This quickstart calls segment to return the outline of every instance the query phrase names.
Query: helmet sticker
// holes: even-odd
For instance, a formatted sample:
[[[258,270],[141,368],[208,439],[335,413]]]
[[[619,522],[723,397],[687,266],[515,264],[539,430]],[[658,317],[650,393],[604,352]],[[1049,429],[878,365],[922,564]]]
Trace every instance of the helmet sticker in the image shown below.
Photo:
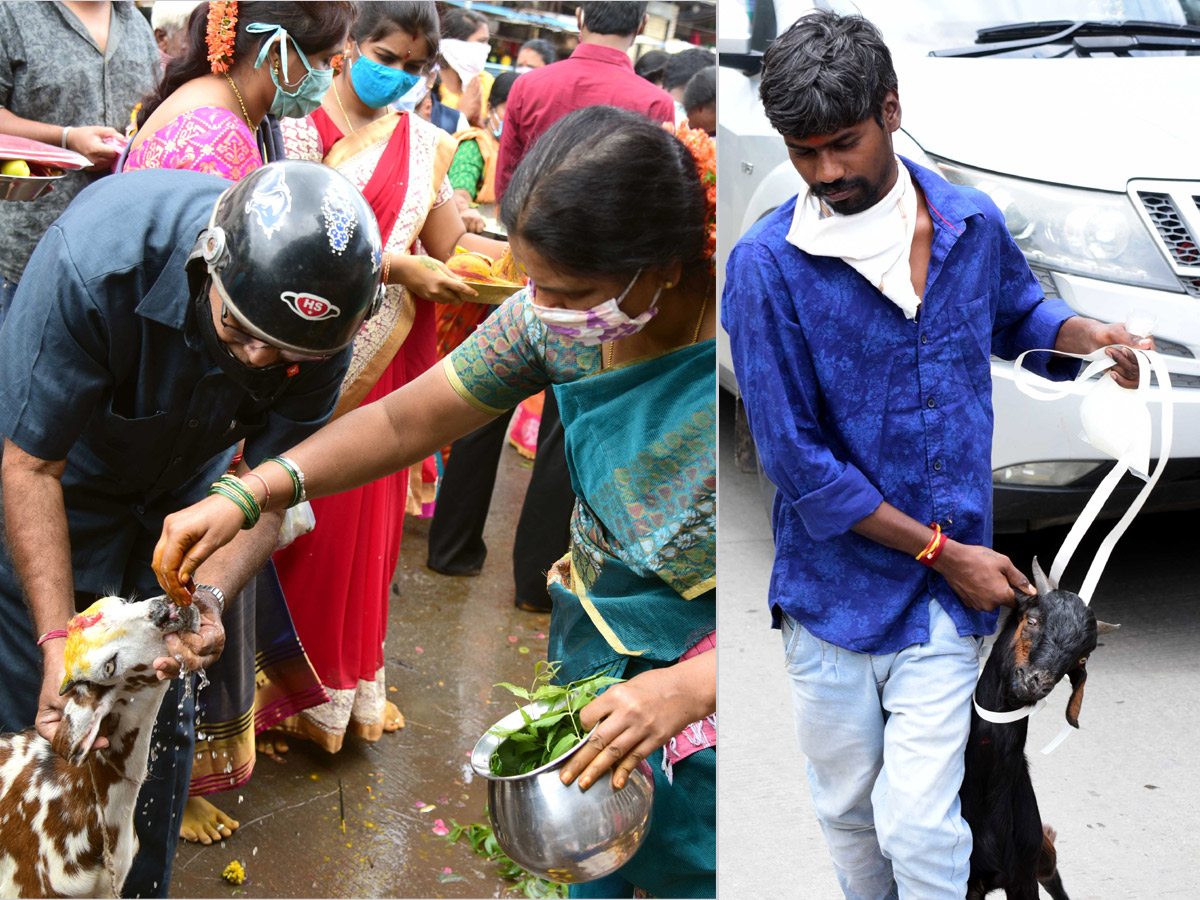
[[[340,309],[322,297],[306,292],[288,292],[281,293],[280,297],[292,311],[307,321],[317,321],[340,316]]]
[[[245,206],[245,214],[254,214],[268,239],[282,227],[284,218],[291,205],[291,195],[282,168],[273,168],[254,189]]]
[[[383,251],[381,245],[376,245],[372,252],[372,273],[378,272],[381,266]]]
[[[348,245],[357,225],[352,199],[341,185],[331,184],[322,203],[322,210],[330,246],[337,255],[341,255]]]

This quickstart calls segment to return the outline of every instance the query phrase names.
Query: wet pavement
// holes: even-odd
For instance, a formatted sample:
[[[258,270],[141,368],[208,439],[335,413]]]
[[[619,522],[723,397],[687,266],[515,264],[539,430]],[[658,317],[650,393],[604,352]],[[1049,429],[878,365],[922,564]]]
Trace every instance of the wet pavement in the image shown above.
[[[239,820],[241,827],[228,841],[210,847],[180,842],[170,891],[174,897],[506,897],[508,884],[497,876],[492,864],[474,855],[464,840],[452,845],[436,833],[441,825],[482,821],[487,783],[474,776],[467,757],[485,729],[514,708],[509,693],[491,686],[497,682],[530,683],[536,661],[545,658],[549,616],[514,609],[511,569],[512,538],[531,470],[510,447],[503,454],[485,536],[490,552],[480,577],[459,578],[440,576],[425,567],[428,521],[408,517],[390,607],[386,660],[389,697],[405,715],[406,727],[373,743],[349,736],[341,752],[332,755],[305,741],[290,740],[291,751],[275,760],[259,755],[253,777],[242,787],[206,798]],[[220,880],[223,869],[235,858],[246,867],[246,880],[238,887]]]

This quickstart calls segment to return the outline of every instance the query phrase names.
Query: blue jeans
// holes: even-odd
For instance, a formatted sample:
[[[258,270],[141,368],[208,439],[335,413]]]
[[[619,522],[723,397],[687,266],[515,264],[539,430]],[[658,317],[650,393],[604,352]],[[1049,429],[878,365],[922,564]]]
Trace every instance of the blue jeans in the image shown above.
[[[4,321],[11,306],[17,288],[17,284],[6,279],[0,278],[0,328],[2,328]]]
[[[979,638],[959,636],[953,622],[936,601],[930,601],[930,640],[893,653],[877,655],[857,653],[820,640],[785,615],[782,627],[799,744],[807,759],[807,772],[813,803],[828,844],[839,882],[847,900],[959,900],[965,896],[972,842],[970,830],[961,816],[958,794],[964,771],[964,751],[970,724],[970,700],[978,673]]]

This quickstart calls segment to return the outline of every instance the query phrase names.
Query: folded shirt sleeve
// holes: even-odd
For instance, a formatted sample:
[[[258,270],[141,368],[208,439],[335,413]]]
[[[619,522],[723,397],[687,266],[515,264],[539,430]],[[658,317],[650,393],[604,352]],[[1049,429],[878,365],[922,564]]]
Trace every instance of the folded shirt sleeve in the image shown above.
[[[820,389],[803,330],[795,316],[791,292],[774,256],[760,244],[745,243],[737,245],[730,257],[722,300],[722,323],[729,334],[735,371],[763,469],[814,539],[825,540],[844,533],[878,508],[884,497],[854,464],[837,458],[829,446],[820,422]]]

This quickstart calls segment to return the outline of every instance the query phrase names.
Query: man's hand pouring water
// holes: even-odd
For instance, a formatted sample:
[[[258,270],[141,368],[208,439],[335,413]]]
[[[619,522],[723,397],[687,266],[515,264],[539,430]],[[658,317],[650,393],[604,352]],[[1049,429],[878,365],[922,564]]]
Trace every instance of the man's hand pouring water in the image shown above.
[[[193,596],[192,603],[200,615],[199,630],[194,633],[183,631],[167,635],[165,641],[170,655],[156,658],[153,664],[160,680],[177,678],[184,671],[190,672],[209,667],[217,660],[224,648],[225,634],[217,601],[207,590],[199,589]]]

